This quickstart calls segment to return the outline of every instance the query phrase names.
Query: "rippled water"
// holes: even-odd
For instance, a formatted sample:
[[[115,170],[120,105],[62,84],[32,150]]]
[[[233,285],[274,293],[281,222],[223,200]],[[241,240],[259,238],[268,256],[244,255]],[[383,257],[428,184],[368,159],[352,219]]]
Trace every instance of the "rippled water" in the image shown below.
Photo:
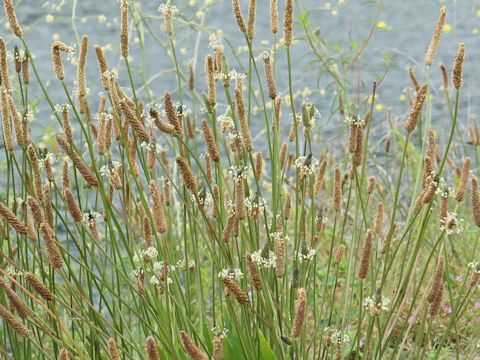
[[[452,30],[444,35],[437,60],[432,69],[433,85],[441,85],[441,77],[437,64],[442,61],[450,68],[459,41],[465,42],[467,50],[467,60],[465,66],[465,87],[460,116],[462,129],[468,125],[468,120],[480,111],[476,96],[479,68],[478,58],[480,35],[476,34],[480,28],[479,5],[477,1],[420,1],[408,0],[401,2],[390,0],[384,2],[379,19],[382,28],[375,31],[360,62],[361,66],[353,69],[350,78],[359,83],[362,95],[368,94],[373,80],[378,80],[385,70],[385,59],[389,58],[391,62],[388,74],[378,87],[378,103],[384,106],[379,113],[381,120],[389,106],[393,106],[394,114],[401,116],[408,110],[408,103],[399,101],[404,88],[411,85],[406,73],[407,67],[412,66],[421,81],[425,81],[426,74],[423,65],[423,57],[438,15],[440,6],[445,5],[448,10],[447,21]],[[48,90],[56,104],[66,102],[64,92],[54,79],[50,56],[50,45],[54,36],[69,44],[77,43],[72,24],[76,27],[78,35],[89,34],[91,44],[97,43],[112,48],[107,52],[109,64],[123,69],[117,45],[119,37],[118,14],[118,2],[114,0],[99,1],[89,0],[78,0],[72,17],[73,4],[68,0],[59,12],[52,11],[52,4],[58,4],[60,0],[52,2],[45,6],[39,0],[22,0],[16,8],[22,25],[29,28],[25,36],[35,56],[39,72],[47,84]],[[303,38],[304,32],[299,21],[299,5],[309,12],[309,20],[313,28],[318,28],[330,46],[342,48],[337,54],[331,50],[332,55],[339,58],[342,51],[349,51],[352,42],[360,43],[366,38],[377,10],[377,3],[370,1],[345,1],[345,5],[339,7],[336,1],[299,0],[296,7],[297,23],[295,33],[300,39],[293,49],[295,69],[294,76],[296,90],[301,90],[308,86],[312,91],[308,96],[317,106],[323,115],[322,121],[327,122],[331,110],[333,89],[329,78],[325,75],[319,76],[320,68]],[[132,45],[133,66],[138,82],[141,77],[139,72],[142,60],[146,79],[154,78],[150,85],[156,97],[160,98],[164,91],[176,89],[176,80],[171,60],[148,32],[143,23],[138,22],[144,33],[145,52],[143,61],[136,46]],[[240,68],[232,57],[232,51],[245,44],[237,29],[231,10],[230,1],[217,1],[206,13],[203,24],[210,33],[221,28],[228,42],[224,40],[231,67]],[[187,5],[187,1],[174,1],[184,15],[175,19],[175,38],[179,53],[179,63],[185,68],[195,55],[198,28],[185,24],[191,20],[200,21],[194,15],[201,6],[201,0],[193,8]],[[260,55],[267,47],[263,45],[264,41],[272,42],[269,28],[268,1],[259,1],[257,20],[256,52]],[[157,9],[160,2],[147,0],[138,2],[157,37],[164,43],[168,40],[161,30],[161,19]],[[38,99],[39,120],[35,124],[34,135],[39,136],[50,126],[56,128],[56,124],[50,117],[48,105],[36,90],[32,97]],[[196,66],[199,75],[198,88],[203,87],[203,57],[207,53],[209,40],[206,31],[199,38]],[[92,94],[100,92],[95,54],[90,50],[88,72]],[[279,52],[277,79],[279,91],[287,94],[286,61],[284,52]],[[434,93],[434,123],[439,123],[446,112],[442,111],[441,94]],[[75,67],[68,64],[67,81],[73,89]],[[10,48],[18,43],[4,27],[0,34],[8,39]],[[124,70],[120,79],[124,87],[129,86]],[[243,65],[247,64],[247,57],[244,53],[239,55]],[[284,12],[280,4],[280,13]]]

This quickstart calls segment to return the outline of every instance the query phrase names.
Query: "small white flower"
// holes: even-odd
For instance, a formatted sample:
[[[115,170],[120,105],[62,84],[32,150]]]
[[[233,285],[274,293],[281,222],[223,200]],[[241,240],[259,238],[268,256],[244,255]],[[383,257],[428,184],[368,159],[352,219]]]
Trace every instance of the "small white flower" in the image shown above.
[[[265,201],[261,196],[257,195],[253,195],[246,198],[245,199],[245,205],[247,209],[247,211],[250,217],[257,218],[258,216],[263,210],[265,206]]]
[[[158,9],[158,11],[164,13],[162,14],[169,13],[174,14],[178,12],[178,11],[177,7],[169,4],[161,4]]]
[[[358,114],[348,114],[345,118],[345,122],[349,125],[365,126],[364,125],[365,123]]]
[[[176,264],[176,267],[184,270],[186,269],[186,260],[184,259],[180,259],[182,260],[178,260]],[[189,260],[188,263],[188,269],[194,269],[196,265],[196,264],[194,260]]]
[[[390,304],[390,300],[386,297],[379,295],[373,295],[375,296],[366,297],[368,298],[364,299],[363,304],[364,308],[372,315],[378,315],[385,311],[388,311],[388,305]]]
[[[89,224],[102,216],[99,212],[93,211],[88,211],[83,214],[83,217],[82,222],[88,225]]]
[[[55,161],[56,159],[54,154],[49,152],[40,152],[40,166],[41,168],[45,168],[46,163],[49,163],[51,166]]]
[[[235,124],[230,114],[225,113],[223,114],[218,116],[217,119],[218,120],[220,124],[220,128],[223,133],[229,132],[233,130],[235,128]]]
[[[231,268],[227,269],[222,269],[218,274],[218,278],[221,279],[229,277],[235,280],[240,280],[242,279],[244,275],[240,269],[238,268]]]
[[[298,157],[295,161],[295,166],[300,169],[300,173],[301,177],[304,177],[309,176],[315,173],[316,168],[318,165],[318,160],[314,158],[310,155],[306,156],[302,156]]]
[[[215,326],[210,330],[217,336],[219,336],[226,337],[229,331],[227,328],[221,329]]]
[[[120,168],[121,164],[119,161],[113,160],[114,161],[110,161],[108,165],[105,165],[100,168],[100,173],[103,177],[104,176],[110,177],[114,175],[116,170],[117,171]]]
[[[283,240],[288,241],[289,238],[287,234],[285,234],[282,232],[274,232],[270,234],[270,236],[274,241]]]
[[[248,167],[246,166],[231,166],[228,171],[228,172],[235,180],[246,179],[247,177],[247,173]]]
[[[307,262],[311,260],[315,256],[316,252],[314,249],[307,250],[306,248],[306,251],[302,250],[298,251],[296,255],[297,258],[300,263]]]
[[[5,272],[6,270],[7,274],[13,277],[14,276],[22,275],[22,272],[16,269],[13,265],[9,264],[5,267]]]
[[[462,222],[465,220],[457,218],[457,213],[453,212],[448,212],[446,218],[441,220],[440,229],[441,231],[445,231],[449,235],[454,233],[458,234],[462,232],[464,228],[463,227]]]
[[[269,250],[268,252],[268,256],[263,257],[262,250],[259,250],[251,254],[252,260],[253,262],[259,266],[265,268],[273,268],[276,266],[276,262],[277,258],[274,252]]]
[[[469,263],[468,266],[472,269],[474,273],[480,274],[480,262],[478,261],[473,261]]]

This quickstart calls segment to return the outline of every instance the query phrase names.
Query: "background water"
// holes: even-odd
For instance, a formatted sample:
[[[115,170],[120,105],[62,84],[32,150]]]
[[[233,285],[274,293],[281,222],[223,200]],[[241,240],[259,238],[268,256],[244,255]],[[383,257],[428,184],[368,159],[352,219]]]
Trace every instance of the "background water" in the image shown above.
[[[475,0],[450,1],[416,0],[397,1],[388,0],[383,2],[378,20],[379,25],[370,40],[368,46],[359,63],[351,72],[350,79],[358,83],[363,97],[369,94],[373,80],[379,79],[385,71],[387,58],[390,64],[384,80],[379,84],[377,95],[379,127],[383,127],[386,110],[391,106],[394,116],[402,117],[408,110],[408,102],[400,97],[406,86],[412,87],[406,71],[411,66],[422,83],[426,78],[423,60],[441,5],[448,8],[447,22],[449,31],[444,33],[437,59],[432,67],[434,124],[444,124],[446,112],[441,105],[442,95],[435,92],[441,83],[441,75],[437,66],[442,61],[450,70],[459,41],[466,42],[467,58],[465,65],[465,86],[460,115],[460,126],[463,130],[479,111],[477,97],[478,87],[480,36],[480,4]],[[119,40],[118,9],[119,3],[115,0],[42,1],[36,0],[24,0],[17,3],[18,16],[24,28],[39,71],[55,103],[66,103],[65,94],[54,78],[50,53],[51,42],[57,38],[76,47],[78,36],[89,34],[91,46],[96,43],[106,46],[109,65],[121,70],[120,81],[128,89],[128,82],[117,44]],[[367,36],[375,20],[378,4],[373,1],[337,1],[297,0],[296,5],[296,27],[294,33],[300,39],[293,48],[295,90],[300,91],[309,88],[304,95],[314,102],[322,114],[321,127],[328,133],[335,128],[336,117],[330,118],[335,88],[331,86],[332,82],[323,72],[304,39],[305,33],[299,21],[301,9],[308,10],[311,27],[320,30],[335,58],[350,50],[352,44],[361,44]],[[202,0],[194,1],[174,1],[181,13],[175,17],[175,37],[180,65],[185,69],[191,60],[196,64],[198,89],[204,89],[203,59],[209,48],[209,35],[221,29],[224,36],[223,41],[231,67],[239,69],[239,65],[232,56],[235,51],[245,66],[248,56],[240,49],[245,43],[236,26],[229,1],[207,1],[214,4],[205,8]],[[140,20],[138,25],[144,32],[144,58],[142,59],[133,34],[131,50],[136,81],[141,82],[140,68],[144,69],[145,79],[149,79],[153,97],[160,98],[166,90],[176,90],[176,79],[171,59],[151,35]],[[57,130],[48,105],[41,96],[34,80],[31,99],[38,101],[36,122],[32,125],[34,137],[38,139]],[[272,44],[268,12],[268,1],[260,0],[258,6],[255,51],[259,56]],[[146,17],[156,37],[166,46],[167,38],[161,30],[162,18],[158,11],[159,1],[143,0],[136,5]],[[93,109],[98,98],[94,95],[100,91],[95,54],[90,47],[87,67]],[[281,50],[278,57],[277,77],[278,89],[284,94],[288,93],[285,52]],[[0,35],[6,39],[11,50],[18,42],[4,25],[0,31]],[[74,88],[75,65],[67,65],[66,81]],[[199,28],[200,18],[195,15],[204,8],[203,25]],[[138,96],[146,98],[146,91],[143,87]],[[283,1],[279,1],[281,17],[283,19]],[[246,14],[247,0],[240,1]],[[259,131],[262,121],[252,123]]]

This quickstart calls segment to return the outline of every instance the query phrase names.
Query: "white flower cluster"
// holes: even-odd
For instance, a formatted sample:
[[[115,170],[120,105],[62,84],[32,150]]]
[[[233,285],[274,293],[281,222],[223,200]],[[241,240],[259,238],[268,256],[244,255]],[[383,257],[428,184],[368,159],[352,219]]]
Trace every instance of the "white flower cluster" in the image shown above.
[[[314,255],[315,257],[316,252],[314,249],[310,249],[305,252],[303,251],[302,250],[297,252],[296,256],[298,260],[300,263],[307,262],[313,259]]]
[[[31,123],[35,121],[35,114],[31,111],[29,111],[24,115],[27,120],[28,123]]]
[[[319,164],[318,160],[314,158],[310,155],[311,156],[302,156],[298,157],[295,161],[295,166],[300,169],[301,177],[309,176],[315,173],[316,168]]]
[[[277,258],[274,252],[269,250],[268,253],[268,257],[266,257],[262,256],[262,250],[259,250],[251,254],[252,261],[258,266],[265,268],[273,268],[276,266],[276,262]]]
[[[100,169],[100,173],[102,176],[106,176],[108,177],[113,175],[114,171],[116,171],[121,165],[120,161],[112,160],[109,165],[103,165]]]
[[[388,304],[389,306],[391,300],[386,297],[382,296],[379,297],[375,295],[376,296],[371,296],[364,299],[363,304],[364,308],[372,315],[378,315],[385,311],[388,311]]]
[[[103,78],[107,80],[117,79],[118,77],[118,72],[114,70],[108,71],[107,69],[102,75]]]
[[[40,156],[40,167],[43,168],[44,168],[46,163],[48,162],[51,166],[55,161],[56,159],[54,154],[49,152],[45,153]]]
[[[437,181],[433,178],[434,174],[430,175],[431,180],[437,187],[435,194],[444,196],[442,195],[447,192],[452,195],[454,194],[454,190],[452,187],[448,187],[444,178],[442,177]]]
[[[275,241],[282,240],[288,241],[289,238],[287,234],[285,234],[282,232],[274,232],[270,234],[271,239]]]
[[[188,266],[187,268],[186,259],[181,259],[176,262],[176,268],[179,268],[184,270],[187,269],[194,269],[196,266],[196,264],[194,260],[189,260],[188,262]]]
[[[218,274],[218,278],[221,279],[229,277],[235,280],[240,280],[242,279],[244,275],[242,271],[238,268],[231,268],[227,269],[222,269]]]
[[[353,125],[362,126],[365,124],[364,122],[358,114],[348,114],[345,118],[345,122],[349,125]]]
[[[324,226],[327,223],[328,219],[328,218],[322,215],[318,214],[315,217],[315,221],[317,224],[320,220]]]
[[[328,327],[324,330],[329,332],[330,333],[329,338],[330,342],[334,344],[342,344],[346,345],[350,344],[350,339],[348,335],[344,333],[343,332],[343,336],[341,331],[337,329],[329,329]]]
[[[223,114],[218,116],[217,119],[218,120],[220,124],[220,128],[223,133],[230,132],[235,128],[234,120],[228,112],[226,112]]]
[[[150,283],[153,285],[159,285],[163,282],[161,278],[159,276],[155,275],[153,275],[150,279]],[[167,285],[171,285],[173,282],[173,280],[169,277],[166,278],[166,283]]]
[[[261,196],[253,195],[246,198],[245,199],[245,205],[247,209],[248,214],[251,216],[257,214],[263,210],[265,206],[265,201]]]
[[[468,265],[472,270],[475,273],[480,274],[480,262],[478,261],[473,261],[468,264]]]
[[[71,106],[68,104],[56,104],[54,107],[55,114],[56,113],[61,113],[66,110],[67,111],[71,109]]]
[[[154,247],[150,247],[145,250],[140,250],[137,255],[136,253],[133,257],[133,261],[136,262],[145,261],[143,262],[148,262],[157,257],[158,255],[158,251]]]
[[[15,276],[22,275],[22,273],[21,271],[16,269],[12,264],[8,264],[5,268],[6,273],[10,276],[14,277]]]
[[[157,143],[153,142],[148,143],[144,141],[141,143],[141,147],[146,149],[149,150],[155,150],[156,153],[159,154],[166,150],[167,149],[163,146]]]
[[[454,233],[458,234],[462,232],[464,228],[462,224],[461,223],[465,220],[457,218],[457,213],[453,212],[448,212],[446,217],[445,219],[441,221],[440,228],[441,231],[445,231],[449,235]]]
[[[211,330],[216,336],[220,336],[225,337],[228,335],[229,330],[227,328],[221,329],[215,326]]]
[[[88,225],[89,224],[97,219],[102,217],[102,214],[98,212],[94,211],[88,211],[83,214],[83,217],[82,222]]]
[[[248,167],[246,166],[231,166],[228,171],[229,174],[236,180],[242,179],[246,179],[247,177],[247,173]]]
[[[140,268],[133,269],[132,274],[131,272],[131,277],[135,279],[139,276],[145,275],[144,274],[144,269],[140,267]]]
[[[246,74],[237,72],[235,69],[231,69],[229,73],[220,73],[216,74],[216,78],[219,80],[223,81],[228,80],[242,80],[246,78]]]
[[[169,4],[164,4],[166,3],[159,5],[158,11],[164,13],[162,14],[169,13],[174,14],[178,12],[178,11],[177,7]]]
[[[156,262],[153,264],[153,268],[154,272],[159,273],[163,273],[166,271],[170,272],[176,270],[176,267],[172,265],[168,265],[163,262],[164,261],[158,261],[160,262]]]
[[[226,203],[226,206],[227,212],[230,216],[231,215],[235,214],[235,205],[232,200],[228,200]]]

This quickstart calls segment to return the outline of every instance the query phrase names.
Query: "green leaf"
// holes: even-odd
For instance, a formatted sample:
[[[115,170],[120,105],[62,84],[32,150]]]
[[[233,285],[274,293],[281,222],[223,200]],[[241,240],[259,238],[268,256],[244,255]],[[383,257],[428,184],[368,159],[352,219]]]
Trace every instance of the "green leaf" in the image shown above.
[[[258,331],[259,339],[260,353],[261,359],[268,360],[276,360],[277,358],[272,350],[269,345],[263,334],[259,329]]]

